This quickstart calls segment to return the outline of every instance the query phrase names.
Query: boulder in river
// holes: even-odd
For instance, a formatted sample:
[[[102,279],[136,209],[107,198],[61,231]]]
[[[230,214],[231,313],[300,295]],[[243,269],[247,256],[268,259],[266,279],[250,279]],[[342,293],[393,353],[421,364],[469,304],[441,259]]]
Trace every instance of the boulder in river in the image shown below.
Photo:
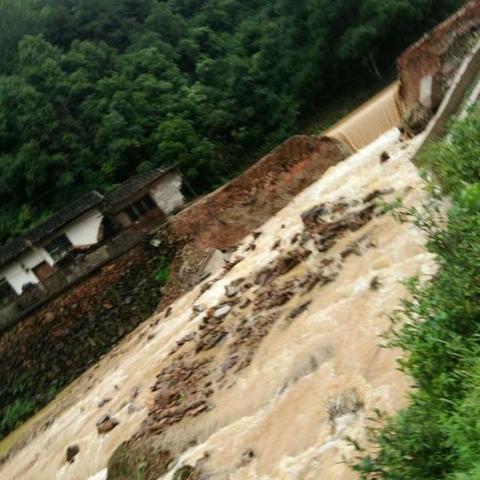
[[[213,315],[215,319],[221,319],[225,317],[231,311],[232,307],[232,306],[227,304],[219,307],[215,310],[214,315]]]
[[[66,451],[66,461],[69,463],[73,463],[76,455],[78,454],[80,450],[79,446],[75,444],[68,447]]]
[[[117,426],[119,425],[119,421],[116,419],[107,414],[103,416],[97,421],[96,427],[99,434],[104,434],[108,433],[112,430]]]

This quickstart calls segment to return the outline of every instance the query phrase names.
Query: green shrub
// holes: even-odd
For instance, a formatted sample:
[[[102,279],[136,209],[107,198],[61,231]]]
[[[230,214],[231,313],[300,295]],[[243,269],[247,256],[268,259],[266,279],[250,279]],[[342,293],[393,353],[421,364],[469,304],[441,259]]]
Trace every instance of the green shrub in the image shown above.
[[[0,419],[0,437],[13,430],[23,423],[23,421],[35,413],[36,409],[35,404],[31,401],[23,399],[18,399],[1,411],[2,415]]]
[[[155,280],[161,284],[163,286],[167,284],[170,279],[171,275],[171,266],[168,259],[165,258],[161,261],[159,269],[153,274]]]

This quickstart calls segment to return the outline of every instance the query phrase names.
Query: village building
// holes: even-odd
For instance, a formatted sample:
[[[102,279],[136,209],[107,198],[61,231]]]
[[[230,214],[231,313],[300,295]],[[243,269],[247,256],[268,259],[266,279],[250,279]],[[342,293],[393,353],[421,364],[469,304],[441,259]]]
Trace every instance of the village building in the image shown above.
[[[181,172],[174,166],[154,170],[145,174],[137,175],[127,180],[111,192],[104,195],[95,191],[85,194],[53,215],[44,222],[0,248],[0,307],[7,305],[13,300],[38,285],[49,291],[59,290],[59,286],[54,284],[53,278],[58,281],[58,274],[80,254],[92,251],[108,241],[109,237],[129,229],[140,228],[163,221],[183,208],[185,202],[181,190],[182,181]]]

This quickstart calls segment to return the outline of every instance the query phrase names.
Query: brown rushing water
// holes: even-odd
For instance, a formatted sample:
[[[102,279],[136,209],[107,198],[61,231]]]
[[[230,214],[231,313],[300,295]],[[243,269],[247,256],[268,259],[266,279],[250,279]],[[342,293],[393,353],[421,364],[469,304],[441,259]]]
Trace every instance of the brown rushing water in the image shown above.
[[[324,135],[336,139],[347,145],[354,152],[359,150],[372,142],[386,131],[401,124],[401,110],[399,98],[399,82],[397,81],[382,91],[331,128]]]
[[[400,282],[413,275],[428,275],[434,272],[434,264],[424,248],[424,237],[412,225],[396,223],[389,215],[375,217],[358,231],[346,233],[328,254],[341,266],[333,282],[314,288],[301,298],[294,296],[288,304],[288,312],[307,300],[312,303],[292,322],[282,316],[258,345],[249,366],[229,378],[227,387],[215,386],[212,410],[171,427],[164,433],[164,442],[182,452],[165,478],[171,480],[175,468],[202,460],[203,467],[215,478],[244,479],[347,479],[356,477],[341,460],[356,455],[346,437],[364,441],[366,420],[376,408],[392,413],[404,404],[408,381],[396,368],[397,351],[380,348],[380,334],[389,327],[388,315],[395,311],[406,292]],[[305,229],[300,214],[321,203],[359,200],[377,190],[394,189],[386,199],[401,195],[407,205],[419,205],[423,197],[421,180],[416,169],[409,160],[416,141],[400,142],[398,130],[391,130],[360,152],[333,168],[260,228],[255,250],[247,250],[253,239],[248,237],[236,252],[243,259],[199,297],[200,287],[178,300],[167,319],[160,314],[136,330],[112,353],[75,383],[60,400],[48,407],[48,414],[37,417],[37,426],[45,417],[54,419],[53,423],[40,430],[0,467],[0,479],[5,480],[101,480],[105,478],[108,459],[117,446],[136,432],[146,417],[152,401],[151,387],[161,369],[170,362],[168,355],[179,339],[197,330],[202,314],[192,318],[192,303],[217,306],[231,281],[251,276],[294,247],[289,240]],[[300,277],[317,268],[323,254],[315,253],[289,273],[283,280]],[[96,432],[96,422],[103,413],[113,414],[121,423],[104,437]],[[65,464],[65,450],[75,443],[81,448],[73,464]],[[340,253],[353,242],[358,246],[356,253],[340,262]],[[379,157],[386,150],[392,158],[382,164]],[[229,345],[228,341],[217,347],[219,357]],[[26,436],[35,429],[31,422],[23,431]],[[104,398],[112,398],[104,407],[97,406]],[[134,400],[130,392],[137,387],[139,394]],[[375,277],[379,284],[372,288]],[[196,446],[184,448],[194,441]]]

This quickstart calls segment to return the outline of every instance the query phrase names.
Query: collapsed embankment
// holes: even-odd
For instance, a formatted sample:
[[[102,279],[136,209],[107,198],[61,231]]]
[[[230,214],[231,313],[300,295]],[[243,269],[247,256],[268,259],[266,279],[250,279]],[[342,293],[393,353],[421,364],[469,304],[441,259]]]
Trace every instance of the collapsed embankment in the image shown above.
[[[173,280],[167,287],[165,295],[162,299],[160,309],[166,308],[171,302],[190,289],[199,282],[199,266],[207,254],[215,249],[227,252],[247,235],[284,207],[300,192],[317,180],[332,166],[348,157],[348,150],[338,141],[331,139],[318,139],[303,135],[290,138],[256,163],[245,172],[216,191],[197,201],[169,221],[168,230],[172,233],[177,245],[177,254],[172,266]],[[155,232],[158,238],[164,237],[164,227]]]
[[[414,144],[400,141],[397,131],[392,131],[362,152],[336,165],[241,243],[225,267],[143,325],[69,389],[61,404],[53,404],[37,433],[19,453],[10,457],[0,468],[1,478],[31,480],[105,478],[107,461],[122,442],[135,438],[113,456],[108,474],[111,479],[133,479],[139,471],[147,480],[155,479],[168,469],[167,478],[191,471],[189,465],[217,478],[348,478],[353,475],[341,461],[343,455],[355,454],[347,438],[363,441],[365,423],[376,407],[391,411],[400,407],[407,384],[394,366],[396,352],[378,348],[378,335],[388,326],[388,317],[406,291],[399,281],[411,275],[429,273],[430,258],[424,254],[422,235],[411,224],[398,224],[382,209],[382,203],[401,195],[409,206],[421,201],[420,180],[414,166],[408,160]]]
[[[2,382],[0,389],[0,436],[12,429],[17,421],[23,420],[49,401],[64,386],[76,378],[143,321],[153,314],[161,300],[164,308],[199,281],[198,272],[213,247],[226,250],[288,203],[292,197],[314,181],[328,168],[344,158],[341,148],[334,141],[320,141],[304,136],[290,139],[234,180],[217,191],[191,205],[156,232],[159,246],[155,248],[147,241],[101,269],[79,285],[22,320],[18,325],[0,336],[0,375]],[[171,283],[165,288],[155,279],[155,273],[165,262],[165,258],[174,258]]]

